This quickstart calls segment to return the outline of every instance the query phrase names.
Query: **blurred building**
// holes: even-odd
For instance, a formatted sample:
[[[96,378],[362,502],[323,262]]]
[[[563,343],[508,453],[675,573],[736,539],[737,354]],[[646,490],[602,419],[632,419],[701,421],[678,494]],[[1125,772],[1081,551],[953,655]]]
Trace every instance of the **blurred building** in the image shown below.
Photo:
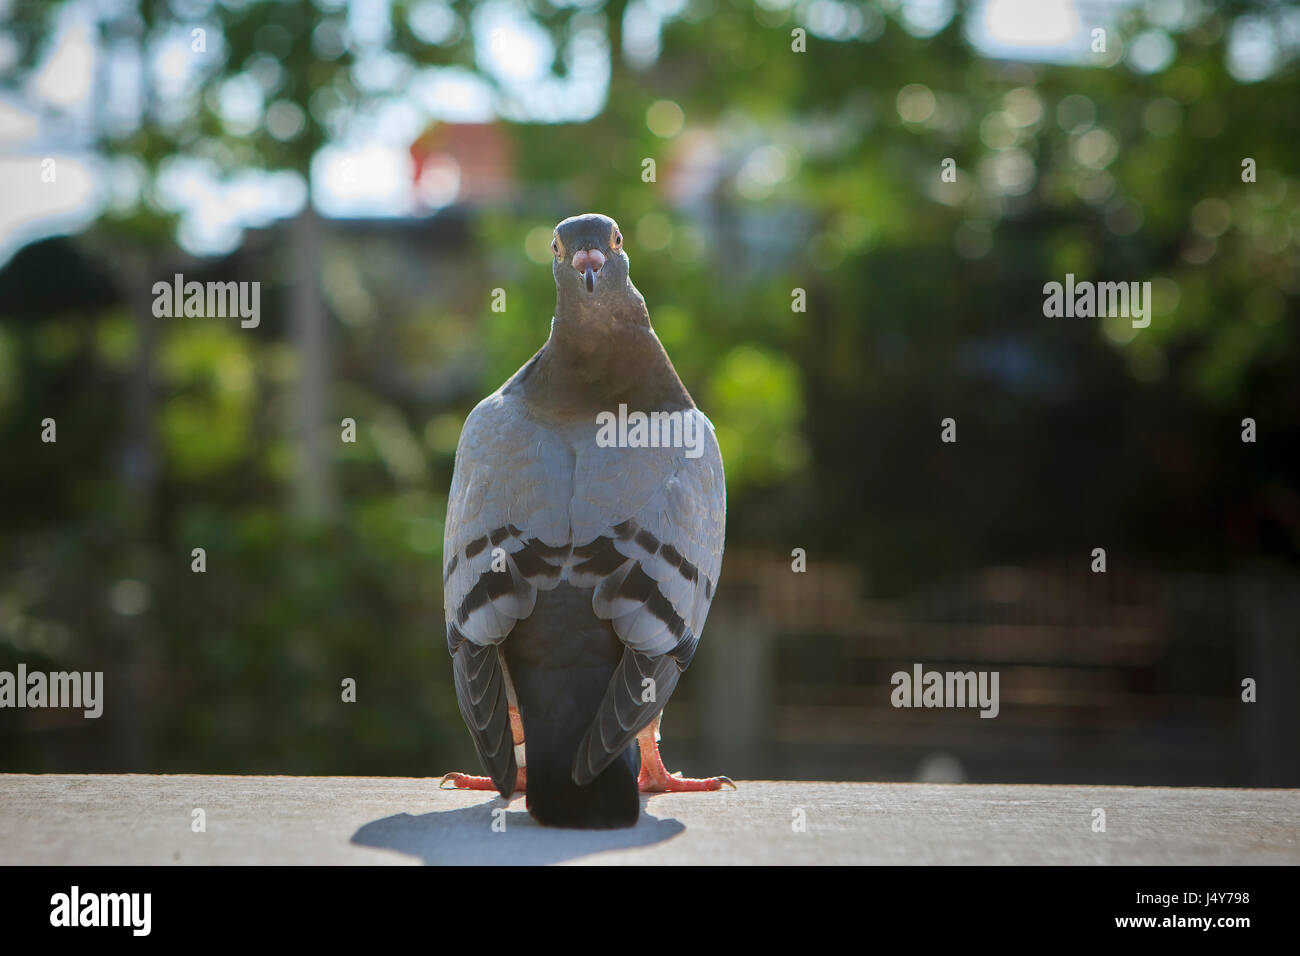
[[[489,205],[507,202],[517,194],[518,186],[515,176],[512,143],[503,123],[456,123],[434,122],[410,147],[417,200],[425,209],[438,209],[454,203],[471,206]]]

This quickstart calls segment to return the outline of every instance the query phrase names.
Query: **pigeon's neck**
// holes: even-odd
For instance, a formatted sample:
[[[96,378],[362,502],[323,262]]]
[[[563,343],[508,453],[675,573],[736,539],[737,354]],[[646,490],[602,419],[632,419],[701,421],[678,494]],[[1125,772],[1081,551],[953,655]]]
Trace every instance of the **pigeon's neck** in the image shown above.
[[[603,411],[616,411],[620,403],[639,411],[678,410],[695,406],[649,322],[643,301],[638,300],[640,315],[566,315],[558,309],[546,344],[507,386],[521,388],[525,399],[541,413],[560,418],[587,417]]]

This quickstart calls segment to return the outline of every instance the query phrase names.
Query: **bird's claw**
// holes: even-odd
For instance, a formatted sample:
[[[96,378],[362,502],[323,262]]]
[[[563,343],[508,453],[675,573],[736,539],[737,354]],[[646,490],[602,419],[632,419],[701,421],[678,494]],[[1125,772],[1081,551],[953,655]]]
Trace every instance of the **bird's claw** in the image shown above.
[[[737,785],[728,777],[719,775],[705,778],[686,778],[677,773],[670,773],[665,770],[655,771],[643,771],[638,780],[638,787],[642,793],[654,794],[692,792],[716,792],[727,786],[736,791]]]

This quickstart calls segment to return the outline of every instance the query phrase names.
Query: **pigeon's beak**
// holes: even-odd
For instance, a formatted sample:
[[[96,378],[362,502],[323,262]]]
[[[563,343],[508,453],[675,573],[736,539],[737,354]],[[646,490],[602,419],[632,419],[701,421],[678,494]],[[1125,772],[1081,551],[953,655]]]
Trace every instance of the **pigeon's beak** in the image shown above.
[[[604,265],[605,257],[599,250],[591,249],[589,250],[581,250],[575,253],[572,260],[572,266],[582,277],[588,293],[593,293],[595,288],[596,276]]]

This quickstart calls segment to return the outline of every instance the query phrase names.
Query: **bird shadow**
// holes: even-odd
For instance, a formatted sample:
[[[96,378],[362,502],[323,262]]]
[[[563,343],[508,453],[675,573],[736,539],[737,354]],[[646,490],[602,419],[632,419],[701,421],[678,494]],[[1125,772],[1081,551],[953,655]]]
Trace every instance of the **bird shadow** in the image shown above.
[[[357,830],[350,841],[356,845],[393,850],[420,858],[425,865],[547,865],[576,859],[607,851],[649,846],[672,839],[686,829],[679,820],[653,817],[646,812],[647,797],[641,797],[642,811],[635,827],[611,830],[560,829],[540,826],[524,809],[509,810],[509,803],[498,796],[475,806],[415,815],[403,812],[366,823]]]

